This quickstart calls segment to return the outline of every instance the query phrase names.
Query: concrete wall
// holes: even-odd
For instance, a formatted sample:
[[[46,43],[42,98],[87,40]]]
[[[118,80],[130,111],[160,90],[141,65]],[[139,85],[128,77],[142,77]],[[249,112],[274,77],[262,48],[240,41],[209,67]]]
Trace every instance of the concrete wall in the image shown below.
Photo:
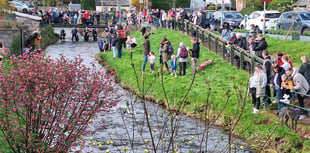
[[[19,29],[5,28],[0,28],[0,40],[2,40],[5,48],[8,48],[8,52],[9,51],[11,50],[11,46],[14,38],[16,36],[20,33],[20,30]]]

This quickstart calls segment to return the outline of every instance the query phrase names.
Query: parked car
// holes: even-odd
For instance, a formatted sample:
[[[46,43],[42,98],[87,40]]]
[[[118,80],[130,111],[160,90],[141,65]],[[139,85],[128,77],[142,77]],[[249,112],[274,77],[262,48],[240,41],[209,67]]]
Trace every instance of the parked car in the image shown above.
[[[225,22],[229,23],[229,24],[231,28],[232,29],[239,28],[240,23],[243,18],[242,14],[238,13],[240,12],[234,11],[223,11],[223,23]],[[215,23],[214,26],[214,30],[218,31],[222,28],[220,27],[221,25],[222,11],[218,11],[214,12]]]
[[[16,11],[26,13],[27,13],[33,8],[31,8],[26,4],[22,2],[18,1],[10,1],[8,2],[9,6],[10,6]]]
[[[278,28],[282,30],[289,30],[292,25],[293,25],[292,29],[293,31],[297,31],[301,34],[302,34],[306,31],[309,31],[310,29],[310,11],[290,11],[288,12],[284,12],[279,18],[278,24]]]
[[[264,11],[254,11],[246,18],[242,20],[239,27],[242,29],[246,28],[245,29],[249,30],[251,29],[250,25],[253,24],[259,29],[257,30],[263,30],[264,15]],[[265,14],[265,30],[267,31],[271,29],[275,29],[277,28],[278,20],[279,16],[280,18],[281,13],[277,11],[266,11]],[[246,19],[246,24],[245,22]]]

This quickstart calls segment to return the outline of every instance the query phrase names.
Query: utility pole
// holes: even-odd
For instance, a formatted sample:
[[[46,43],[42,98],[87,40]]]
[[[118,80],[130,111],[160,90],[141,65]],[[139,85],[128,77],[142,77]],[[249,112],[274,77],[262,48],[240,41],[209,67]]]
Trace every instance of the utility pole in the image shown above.
[[[224,14],[223,15],[224,8],[224,0],[222,0],[221,7],[221,28],[223,24],[223,20]]]

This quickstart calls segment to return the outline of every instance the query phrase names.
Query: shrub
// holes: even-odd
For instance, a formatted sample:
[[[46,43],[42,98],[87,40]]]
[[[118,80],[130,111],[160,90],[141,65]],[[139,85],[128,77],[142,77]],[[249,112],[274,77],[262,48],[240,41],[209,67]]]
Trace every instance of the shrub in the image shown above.
[[[283,30],[269,30],[268,33],[271,34],[286,35],[288,32],[289,31]],[[295,31],[290,31],[289,36],[298,36],[299,34],[299,32]]]
[[[214,5],[210,5],[206,8],[209,10],[216,10],[216,6]]]
[[[20,55],[21,51],[21,34],[19,33],[18,35],[13,38],[13,43],[12,41],[10,53],[12,55]]]
[[[248,15],[254,11],[258,11],[260,9],[255,7],[253,8],[245,8],[240,11],[240,12],[242,15],[246,15],[247,14]]]
[[[247,33],[249,32],[249,30],[243,29],[234,29],[233,32]]]
[[[83,60],[79,58],[72,61],[69,61],[62,57],[58,60],[52,60],[46,57],[42,54],[31,54],[31,56],[26,55],[21,58],[12,57],[7,67],[2,65],[0,73],[0,129],[2,134],[1,139],[7,143],[12,152],[40,152],[44,153],[59,152],[69,152],[70,148],[78,143],[81,135],[85,134],[87,126],[98,111],[107,111],[118,102],[118,98],[111,96],[115,92],[112,86],[112,82],[109,76],[103,74],[103,71],[97,71],[93,64],[93,69],[81,64]]]
[[[42,37],[40,41],[40,47],[43,48],[47,47],[49,45],[54,43],[58,41],[59,37],[58,34],[54,33],[54,30],[53,29],[50,25],[45,27],[40,28],[41,33],[41,37]]]
[[[305,33],[304,31],[302,35],[306,36],[310,36],[310,31],[305,31]]]

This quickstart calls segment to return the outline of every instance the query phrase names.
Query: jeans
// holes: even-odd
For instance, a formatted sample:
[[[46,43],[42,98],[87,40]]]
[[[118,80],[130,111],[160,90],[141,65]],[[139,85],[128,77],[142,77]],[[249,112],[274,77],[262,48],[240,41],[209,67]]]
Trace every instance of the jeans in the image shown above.
[[[122,46],[121,48],[117,48],[118,52],[118,58],[121,58],[122,54]]]
[[[114,46],[112,46],[113,56],[114,59],[116,56],[116,47]]]
[[[284,104],[280,102],[280,100],[283,96],[282,91],[279,87],[275,87],[274,90],[276,95],[276,99],[278,102],[278,112],[280,112],[281,108],[284,107]]]
[[[188,62],[179,62],[180,67],[179,70],[179,75],[181,76],[186,74],[186,63]]]
[[[147,63],[148,57],[147,55],[144,55],[144,60],[143,58],[144,62],[143,60],[142,71],[144,72],[145,71],[145,67]]]
[[[199,59],[195,58],[191,58],[191,62],[192,74],[193,76],[196,72],[196,70],[197,60]]]
[[[256,98],[256,88],[250,88],[250,92],[252,97],[252,101],[253,107],[256,107],[254,108],[259,109],[260,103],[260,97]]]

